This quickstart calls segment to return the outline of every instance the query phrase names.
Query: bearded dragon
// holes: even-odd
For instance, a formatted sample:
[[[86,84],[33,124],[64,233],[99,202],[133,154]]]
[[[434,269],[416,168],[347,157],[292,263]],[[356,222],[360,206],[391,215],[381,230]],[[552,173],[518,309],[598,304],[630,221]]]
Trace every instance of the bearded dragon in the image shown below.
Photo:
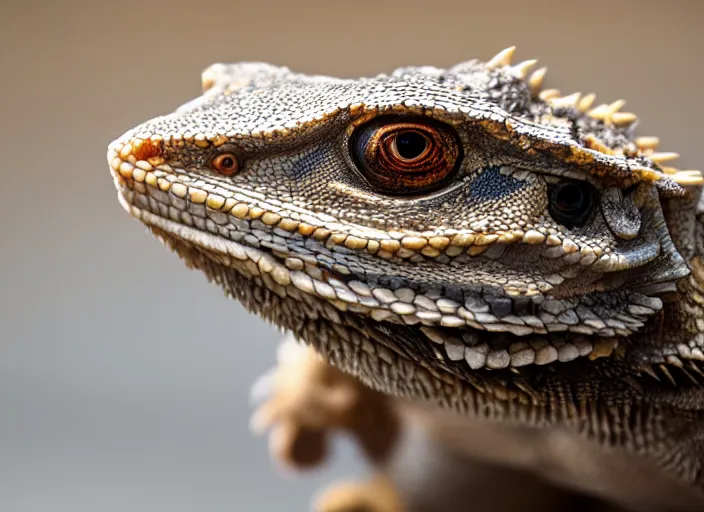
[[[147,121],[109,144],[108,160],[121,205],[176,253],[252,312],[289,333],[279,352],[279,366],[255,386],[264,399],[253,419],[256,428],[271,428],[271,450],[286,464],[304,468],[324,461],[329,433],[340,429],[354,436],[375,471],[369,480],[335,486],[316,498],[316,511],[555,510],[604,510],[611,506],[634,510],[704,510],[704,229],[701,173],[668,167],[677,154],[657,151],[657,137],[635,137],[636,115],[622,111],[624,101],[594,105],[595,95],[567,94],[543,87],[545,68],[534,70],[535,60],[512,64],[513,46],[485,62],[473,59],[450,68],[407,67],[374,77],[355,79],[309,76],[264,63],[214,64],[202,74],[203,94],[169,114]]]

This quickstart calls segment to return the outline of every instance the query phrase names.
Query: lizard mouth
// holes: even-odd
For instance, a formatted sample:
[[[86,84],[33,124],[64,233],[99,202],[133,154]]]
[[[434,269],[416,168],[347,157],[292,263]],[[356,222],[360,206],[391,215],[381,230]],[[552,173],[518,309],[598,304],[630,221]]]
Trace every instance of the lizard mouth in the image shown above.
[[[183,224],[166,217],[166,207],[147,194],[143,194],[122,184],[118,184],[118,199],[124,209],[165,239],[183,244],[190,249],[201,253],[221,266],[237,271],[249,278],[258,277],[270,289],[281,296],[295,289],[294,296],[306,295],[329,303],[339,311],[367,314],[376,320],[386,320],[391,329],[394,324],[406,326],[402,313],[414,303],[402,294],[371,294],[357,282],[331,268],[323,271],[305,273],[297,264],[282,263],[273,250],[265,247],[258,248],[232,240],[225,239],[218,233]],[[580,358],[594,359],[611,356],[620,345],[617,337],[593,337],[586,335],[569,336],[563,333],[534,334],[521,330],[519,336],[510,332],[494,332],[450,325],[418,325],[418,330],[427,341],[425,349],[438,361],[444,360],[453,367],[452,374],[463,366],[465,371],[514,369],[531,365],[541,366],[557,362],[568,362]],[[445,314],[456,313],[457,308],[447,301],[439,303]],[[428,308],[426,318],[442,317],[443,313],[437,306],[434,311]],[[477,305],[478,315],[485,306]]]

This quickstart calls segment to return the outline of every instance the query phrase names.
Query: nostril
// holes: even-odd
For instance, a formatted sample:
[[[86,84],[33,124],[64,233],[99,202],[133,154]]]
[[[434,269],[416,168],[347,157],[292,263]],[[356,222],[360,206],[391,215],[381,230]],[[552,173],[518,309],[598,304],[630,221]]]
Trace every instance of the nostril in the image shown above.
[[[132,140],[132,153],[137,160],[148,160],[151,158],[162,156],[163,150],[163,140],[151,139],[147,140],[137,139]]]

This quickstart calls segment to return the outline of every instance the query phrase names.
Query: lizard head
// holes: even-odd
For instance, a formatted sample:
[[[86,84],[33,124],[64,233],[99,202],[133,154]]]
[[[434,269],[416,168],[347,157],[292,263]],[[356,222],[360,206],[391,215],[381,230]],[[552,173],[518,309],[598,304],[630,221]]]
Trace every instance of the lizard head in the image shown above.
[[[497,396],[538,389],[538,398],[551,388],[537,377],[572,369],[573,381],[584,382],[602,359],[613,363],[609,371],[619,372],[625,357],[651,348],[637,336],[662,314],[664,298],[691,272],[672,239],[662,207],[667,201],[686,200],[688,187],[702,184],[700,174],[661,166],[672,154],[654,152],[656,138],[634,136],[635,115],[620,111],[623,101],[593,107],[594,95],[560,95],[542,87],[544,68],[529,74],[533,61],[510,65],[512,47],[487,62],[467,61],[447,70],[430,67],[401,68],[388,75],[354,80],[296,74],[285,68],[255,63],[210,66],[203,74],[203,95],[165,116],[153,119],[126,133],[109,146],[108,158],[122,205],[186,259],[256,313],[308,340],[331,360],[386,391],[452,399],[443,387],[461,382],[479,390],[494,389]]]

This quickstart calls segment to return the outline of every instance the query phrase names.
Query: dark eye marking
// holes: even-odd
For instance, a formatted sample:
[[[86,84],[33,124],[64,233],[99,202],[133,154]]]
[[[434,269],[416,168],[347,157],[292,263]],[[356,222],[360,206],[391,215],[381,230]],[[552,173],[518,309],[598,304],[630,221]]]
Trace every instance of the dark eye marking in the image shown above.
[[[551,216],[554,220],[569,229],[583,225],[589,218],[593,210],[596,203],[596,191],[593,186],[585,182],[571,181],[564,181],[548,187],[548,192],[549,200],[548,209]]]
[[[450,181],[461,158],[461,149],[456,132],[447,125],[428,119],[381,118],[372,121],[356,129],[352,136],[350,147],[353,159],[359,170],[371,185],[380,192],[391,194],[413,194],[435,190]]]
[[[526,186],[526,182],[512,177],[501,174],[499,167],[492,167],[484,170],[472,179],[468,192],[471,199],[477,201],[496,201],[513,193]]]

